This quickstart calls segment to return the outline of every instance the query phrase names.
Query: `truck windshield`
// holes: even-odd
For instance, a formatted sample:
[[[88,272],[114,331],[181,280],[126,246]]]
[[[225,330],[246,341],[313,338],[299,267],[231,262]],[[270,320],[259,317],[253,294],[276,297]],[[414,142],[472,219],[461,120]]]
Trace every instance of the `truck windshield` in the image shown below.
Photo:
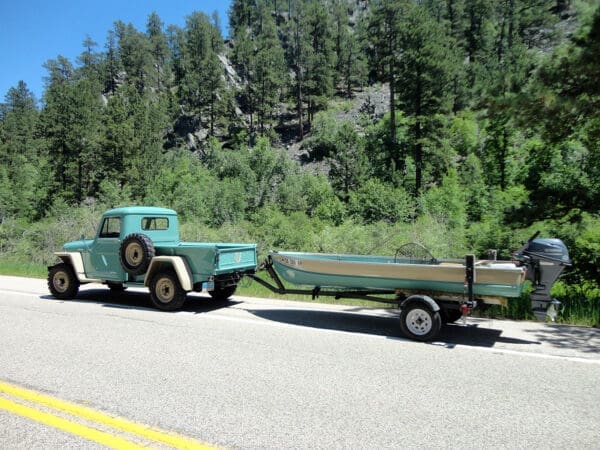
[[[116,217],[109,217],[104,220],[99,237],[102,238],[118,238],[120,235],[120,229],[121,227],[120,218]]]

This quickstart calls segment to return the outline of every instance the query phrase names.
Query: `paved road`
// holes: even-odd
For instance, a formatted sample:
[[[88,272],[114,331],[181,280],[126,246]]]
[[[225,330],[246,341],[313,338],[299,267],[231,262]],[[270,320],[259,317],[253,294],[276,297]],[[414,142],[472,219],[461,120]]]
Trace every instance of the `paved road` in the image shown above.
[[[570,448],[600,448],[600,330],[524,322],[469,320],[466,326],[446,326],[437,343],[425,344],[402,339],[394,312],[237,297],[225,306],[200,295],[192,295],[183,312],[165,313],[150,309],[147,295],[141,291],[112,295],[100,286],[85,286],[75,301],[61,301],[49,297],[44,281],[0,276],[0,382],[51,396],[59,400],[221,447],[234,448]],[[6,448],[102,448],[100,444],[16,414],[0,404],[0,446]],[[0,387],[0,399],[14,401]]]

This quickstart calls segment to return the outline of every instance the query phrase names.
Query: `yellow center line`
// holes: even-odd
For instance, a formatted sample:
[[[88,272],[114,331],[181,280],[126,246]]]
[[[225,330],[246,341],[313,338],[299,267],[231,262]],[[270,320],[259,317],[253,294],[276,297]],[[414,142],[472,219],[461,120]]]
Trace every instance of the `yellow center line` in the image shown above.
[[[4,398],[0,397],[0,408],[11,413],[16,414],[41,423],[70,433],[115,449],[148,449],[132,442],[105,432],[97,430],[75,422],[46,413],[30,407],[16,403]]]
[[[199,441],[176,434],[129,421],[122,418],[105,414],[83,406],[61,400],[57,398],[0,381],[0,392],[40,405],[64,412],[76,417],[94,422],[144,438],[180,449],[200,449],[205,450],[214,448]],[[24,407],[28,410],[36,411],[41,415],[47,415],[71,424],[78,424],[58,418],[49,414],[40,412],[32,408]],[[65,428],[59,427],[47,422],[42,422],[81,436],[83,435]],[[13,407],[10,411],[20,415],[25,415],[18,413]],[[26,415],[34,420],[39,420],[32,416]],[[25,412],[31,411],[21,410]]]

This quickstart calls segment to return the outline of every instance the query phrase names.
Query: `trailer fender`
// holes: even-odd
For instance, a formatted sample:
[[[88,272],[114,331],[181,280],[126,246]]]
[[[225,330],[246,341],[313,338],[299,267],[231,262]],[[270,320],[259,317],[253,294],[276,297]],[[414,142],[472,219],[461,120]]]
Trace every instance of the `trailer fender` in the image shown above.
[[[434,313],[440,311],[440,306],[430,297],[426,295],[412,295],[405,299],[400,305],[401,310],[406,308],[410,304],[415,303],[419,303],[427,305]]]
[[[99,282],[102,280],[96,279],[87,278],[85,270],[81,253],[77,252],[56,252],[55,255],[62,260],[62,262],[71,266],[74,272],[78,279],[82,283]]]
[[[157,256],[152,258],[144,279],[144,285],[148,287],[153,276],[160,271],[170,268],[174,269],[183,290],[190,291],[193,289],[193,280],[191,271],[187,263],[182,257],[174,256]]]

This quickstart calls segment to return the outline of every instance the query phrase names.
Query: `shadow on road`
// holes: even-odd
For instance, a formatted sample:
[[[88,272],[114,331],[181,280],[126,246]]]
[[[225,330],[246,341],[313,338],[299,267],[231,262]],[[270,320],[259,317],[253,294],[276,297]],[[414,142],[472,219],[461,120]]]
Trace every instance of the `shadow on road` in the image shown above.
[[[404,338],[399,328],[397,313],[386,316],[378,316],[346,312],[290,309],[259,309],[247,311],[263,319],[295,325],[314,328],[367,334],[383,336],[390,338]],[[482,328],[479,323],[466,325],[452,324],[443,327],[437,339],[436,344],[447,348],[453,348],[458,345],[484,347],[494,347],[497,343],[531,345],[541,345],[540,341],[522,339],[502,336],[503,330],[488,328]]]
[[[40,296],[42,299],[60,302],[71,302],[96,303],[108,308],[127,309],[136,309],[154,311],[158,313],[167,313],[157,309],[152,306],[149,294],[145,292],[127,291],[114,293],[107,289],[88,289],[79,292],[75,299],[67,300],[61,300],[49,295]],[[210,296],[188,295],[185,303],[181,311],[191,312],[197,314],[209,312],[231,306],[240,303],[233,300],[225,301],[219,301],[213,300]]]
[[[600,355],[600,329],[592,328],[576,327],[567,325],[549,324],[542,329],[526,330],[537,338],[557,348],[561,348],[565,349],[576,348],[581,352],[596,355]]]

